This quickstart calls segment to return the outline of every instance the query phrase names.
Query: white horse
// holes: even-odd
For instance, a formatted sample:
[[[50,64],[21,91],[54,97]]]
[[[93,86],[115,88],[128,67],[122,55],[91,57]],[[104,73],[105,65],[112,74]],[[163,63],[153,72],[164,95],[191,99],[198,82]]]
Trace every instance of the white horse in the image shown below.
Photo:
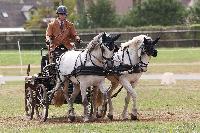
[[[86,94],[87,90],[88,87],[92,86],[96,86],[105,96],[106,98],[107,92],[107,88],[104,87],[105,85],[104,81],[105,77],[104,69],[106,64],[107,60],[109,60],[113,57],[115,49],[116,45],[115,47],[114,41],[118,39],[120,35],[119,35],[112,37],[109,35],[105,33],[101,33],[93,38],[93,40],[89,43],[84,51],[69,51],[61,55],[58,65],[59,76],[58,77],[56,86],[54,89],[54,91],[59,89],[61,83],[65,82],[64,92],[65,98],[67,101],[69,105],[69,109],[68,114],[69,119],[73,121],[75,117],[73,106],[73,103],[76,97],[79,93],[81,89],[82,101],[84,108],[84,116],[83,120],[86,121],[90,120],[89,119],[88,108],[88,102]],[[75,83],[75,87],[71,96],[69,100],[68,93],[68,84],[71,80],[74,85]]]
[[[133,105],[131,115],[131,120],[136,120],[137,118],[136,96],[137,95],[135,89],[134,89],[141,76],[143,72],[147,71],[147,67],[149,63],[151,56],[156,57],[157,55],[157,51],[155,48],[155,44],[158,42],[159,38],[158,38],[154,41],[149,37],[145,35],[140,35],[135,37],[127,42],[121,44],[121,48],[115,54],[113,60],[113,68],[118,73],[107,77],[107,79],[111,81],[111,85],[110,89],[108,93],[108,97],[109,111],[108,115],[109,119],[113,119],[113,107],[111,98],[113,90],[115,90],[118,86],[120,83],[127,91],[127,95],[125,99],[125,105],[123,111],[122,116],[123,120],[128,118],[128,112],[127,110],[130,99],[131,96],[133,103]],[[96,101],[97,106],[102,105],[101,101]],[[101,93],[97,95],[101,96]],[[99,97],[97,100],[101,100]]]

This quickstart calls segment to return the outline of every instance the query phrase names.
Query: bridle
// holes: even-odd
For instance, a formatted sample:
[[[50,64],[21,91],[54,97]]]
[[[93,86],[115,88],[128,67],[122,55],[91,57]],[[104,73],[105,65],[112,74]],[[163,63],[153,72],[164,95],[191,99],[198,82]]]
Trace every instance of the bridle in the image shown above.
[[[103,60],[96,57],[96,56],[91,53],[93,51],[88,51],[88,52],[90,59],[90,60],[94,66],[99,66],[97,65],[96,65],[92,59],[93,58],[94,58],[104,66],[104,65],[106,62],[107,61],[109,61],[113,59],[113,56],[110,58],[105,57],[104,55],[105,49],[103,47],[103,43],[101,42],[100,44],[99,40],[97,44],[94,44],[94,42],[91,43],[95,45],[96,47],[98,44],[101,50],[101,57],[105,60],[104,62]]]
[[[130,66],[130,68],[133,68],[138,65],[141,70],[141,72],[145,72],[148,70],[144,68],[147,68],[149,63],[150,62],[146,63],[142,60],[142,56],[146,54],[147,54],[145,49],[144,46],[144,42],[139,48],[137,51],[141,50],[141,55],[139,56],[139,60],[137,64],[133,65],[130,55],[129,48],[128,50],[129,46],[127,46],[127,47],[123,49],[122,60],[120,61],[120,65],[123,65],[125,53],[127,54],[129,60]],[[118,59],[120,59],[119,56],[118,54]]]
[[[106,67],[103,65],[107,62],[106,61],[111,60],[112,60],[113,57],[109,58],[106,58],[104,55],[104,51],[105,51],[103,47],[103,43],[98,40],[96,44],[93,40],[91,43],[92,43],[91,45],[93,46],[89,49],[91,50],[88,50],[85,57],[84,62],[82,62],[81,57],[81,53],[85,51],[82,51],[77,58],[76,61],[76,62],[74,67],[74,69],[77,64],[78,59],[80,59],[81,65],[81,66],[85,66],[86,62],[88,59],[89,56],[89,59],[94,66],[99,67]],[[102,59],[98,58],[94,55],[92,53],[93,49],[97,46],[99,46],[101,50]],[[100,66],[96,64],[95,63],[93,59],[92,61],[92,58],[96,59],[101,65],[102,63],[102,66]],[[103,58],[105,61],[102,60]]]
[[[143,68],[147,68],[149,63],[150,62],[146,63],[143,61],[142,60],[142,56],[146,54],[146,51],[144,47],[144,43],[139,47],[138,52],[141,48],[141,55],[140,55],[138,64],[142,72],[145,72],[148,70]],[[146,71],[144,71],[144,70],[145,70]]]

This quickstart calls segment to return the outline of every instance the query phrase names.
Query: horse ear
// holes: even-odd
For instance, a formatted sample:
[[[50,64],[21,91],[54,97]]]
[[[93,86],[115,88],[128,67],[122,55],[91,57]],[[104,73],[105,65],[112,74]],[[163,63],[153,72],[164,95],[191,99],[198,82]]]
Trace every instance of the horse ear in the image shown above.
[[[146,38],[144,36],[144,44],[147,44],[148,42]]]
[[[159,37],[157,37],[153,42],[154,46],[155,45],[157,44],[159,39],[161,38]]]
[[[116,34],[118,35],[114,36],[112,40],[115,41],[122,35],[120,34]]]
[[[104,32],[102,36],[102,42],[105,42],[106,40],[106,33]]]

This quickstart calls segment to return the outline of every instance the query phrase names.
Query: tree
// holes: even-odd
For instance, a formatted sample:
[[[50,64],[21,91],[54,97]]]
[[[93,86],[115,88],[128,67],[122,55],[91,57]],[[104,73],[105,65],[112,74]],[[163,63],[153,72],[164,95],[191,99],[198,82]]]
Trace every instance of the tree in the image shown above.
[[[40,8],[36,10],[34,10],[29,21],[28,19],[25,24],[26,29],[27,28],[31,28],[29,29],[34,28],[38,28],[36,29],[41,28],[46,28],[47,26],[47,24],[43,22],[44,17],[45,18],[50,18],[48,17],[53,16],[53,10],[54,12],[53,8],[48,8],[42,7],[44,8]]]
[[[96,5],[95,3],[91,3],[91,5],[89,7],[88,11],[88,15],[85,16],[89,19],[91,26],[92,27],[113,27],[115,26],[117,22],[116,21],[116,16],[114,8],[109,0],[97,0]]]
[[[190,23],[200,23],[200,1],[197,1],[189,10],[189,12],[188,19]]]
[[[47,22],[43,22],[44,18],[49,18],[56,17],[56,10],[59,5],[61,5],[61,1],[59,0],[54,0],[53,2],[54,6],[52,7],[46,7],[42,6],[34,10],[31,16],[31,19],[26,21],[25,26],[27,28],[46,28],[47,26]],[[76,16],[76,12],[74,10],[76,4],[76,0],[64,0],[63,3],[67,7],[68,11],[68,17],[67,17],[70,21],[75,22],[77,18]]]
[[[124,23],[127,25],[135,26],[154,25],[165,25],[163,26],[170,25],[183,24],[185,21],[186,14],[186,10],[185,8],[179,1],[175,0],[147,0],[139,4],[129,12],[129,13],[125,19]]]

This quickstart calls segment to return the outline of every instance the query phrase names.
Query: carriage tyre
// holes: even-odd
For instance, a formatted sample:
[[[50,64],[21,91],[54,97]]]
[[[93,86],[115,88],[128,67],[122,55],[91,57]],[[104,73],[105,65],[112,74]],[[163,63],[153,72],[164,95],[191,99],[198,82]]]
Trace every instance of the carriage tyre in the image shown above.
[[[32,120],[33,119],[34,111],[34,99],[33,92],[31,88],[32,87],[27,87],[25,90],[25,107],[26,117],[28,120]]]
[[[41,122],[45,122],[47,119],[48,115],[49,101],[48,101],[49,99],[47,93],[47,88],[43,85],[38,85],[37,89],[36,100],[37,100],[36,107],[36,111],[37,117]]]

